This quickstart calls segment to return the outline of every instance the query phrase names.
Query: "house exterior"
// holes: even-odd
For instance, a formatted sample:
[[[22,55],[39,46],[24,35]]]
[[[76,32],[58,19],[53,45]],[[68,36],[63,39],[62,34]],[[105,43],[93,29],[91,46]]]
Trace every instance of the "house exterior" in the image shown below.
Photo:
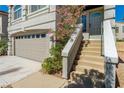
[[[122,22],[116,22],[116,36],[117,40],[124,40],[124,23]]]
[[[29,5],[31,6],[25,5],[16,5],[14,6],[9,6],[9,10],[8,27],[8,34],[9,39],[8,46],[8,55],[14,55],[27,58],[41,62],[45,58],[49,56],[49,50],[54,43],[53,41],[54,41],[56,37],[51,34],[52,32],[56,31],[56,27],[58,17],[59,18],[56,14],[57,8],[57,6],[49,5]],[[101,24],[103,21],[104,20],[111,20],[112,25],[114,28],[115,24],[115,6],[113,5],[108,5],[102,6],[104,5],[96,6],[92,5],[94,6],[87,6],[85,7],[83,15],[81,17],[83,25],[83,33],[84,39],[101,39],[101,34],[102,34],[101,30],[102,28]]]
[[[7,34],[8,34],[7,30],[8,22],[8,13],[1,11],[0,12],[0,40],[7,39]]]
[[[8,28],[9,37],[8,50],[8,55],[14,55],[27,58],[41,62],[45,58],[49,56],[49,49],[50,49],[52,45],[52,41],[50,37],[51,37],[51,32],[56,30],[56,14],[55,9],[56,11],[56,6],[42,5],[30,5],[32,6],[24,5],[17,5],[13,6],[9,6],[9,11]]]

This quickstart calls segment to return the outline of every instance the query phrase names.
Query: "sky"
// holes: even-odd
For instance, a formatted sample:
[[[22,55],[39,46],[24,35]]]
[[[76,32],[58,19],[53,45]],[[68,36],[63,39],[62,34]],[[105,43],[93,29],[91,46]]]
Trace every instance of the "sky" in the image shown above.
[[[116,18],[116,22],[124,22],[124,5],[117,5],[116,8],[116,13],[115,16],[116,14],[115,20]]]
[[[3,11],[8,12],[8,6],[6,5],[0,5],[0,11]]]
[[[116,18],[115,16],[116,22],[124,22],[124,5],[116,5],[116,13],[115,11]],[[0,5],[0,11],[3,11],[8,12],[8,6],[6,5]]]

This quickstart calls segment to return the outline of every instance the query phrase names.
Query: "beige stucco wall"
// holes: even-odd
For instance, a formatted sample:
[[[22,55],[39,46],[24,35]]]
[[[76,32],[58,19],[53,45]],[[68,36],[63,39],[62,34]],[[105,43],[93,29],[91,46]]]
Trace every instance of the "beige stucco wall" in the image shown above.
[[[32,13],[27,12],[29,11],[28,8],[30,6],[26,5],[23,5],[22,8],[22,17],[15,20],[13,19],[13,7],[11,8],[10,6],[9,8],[9,12],[8,27],[9,38],[8,49],[8,55],[14,55],[14,41],[15,43],[13,35],[15,35],[16,33],[16,35],[21,32],[31,33],[29,32],[27,31],[35,31],[32,33],[36,33],[34,32],[40,30],[40,34],[41,33],[45,31],[48,33],[48,31],[55,31],[56,29],[56,6],[52,5],[48,5],[44,8],[39,10]],[[52,44],[52,41],[50,41],[50,37],[49,34],[47,34],[49,40],[47,41],[49,44],[49,46],[45,48],[49,48],[47,49],[51,48]]]
[[[111,20],[112,26],[115,26],[115,5],[104,5],[104,20]]]
[[[56,29],[56,24],[55,26],[56,22],[56,11],[55,13],[56,6],[45,6],[47,7],[43,10],[29,14],[28,13],[25,20],[22,19],[24,18],[20,18],[16,20],[12,20],[8,23],[11,23],[11,25],[9,25],[8,30],[9,34],[11,34],[21,31],[33,29],[51,29],[55,31]],[[23,15],[24,10],[22,13]]]

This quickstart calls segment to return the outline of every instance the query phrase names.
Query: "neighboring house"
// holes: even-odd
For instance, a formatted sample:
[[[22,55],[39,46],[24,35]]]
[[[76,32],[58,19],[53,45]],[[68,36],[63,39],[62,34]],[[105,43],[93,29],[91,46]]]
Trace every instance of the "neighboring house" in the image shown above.
[[[124,40],[124,23],[122,22],[116,22],[116,38],[119,40]]]
[[[8,13],[6,12],[0,11],[0,40],[7,39],[7,34],[9,33],[7,33],[8,19]]]
[[[56,18],[56,12],[57,6],[47,5],[29,5],[31,6],[26,5],[20,6],[22,5],[16,5],[14,6],[9,6],[9,10],[8,27],[9,38],[8,49],[8,55],[14,55],[23,57],[39,61],[43,61],[43,59],[49,56],[49,50],[53,44],[52,32],[55,31],[56,31],[56,27],[58,15]],[[108,5],[102,6],[104,5],[96,6],[98,5],[89,6],[87,5],[84,10],[84,14],[82,17],[83,29],[84,39],[100,39],[101,33],[101,28],[102,30],[101,24],[103,21],[104,20],[111,20],[113,28],[115,25],[115,6],[113,5]]]

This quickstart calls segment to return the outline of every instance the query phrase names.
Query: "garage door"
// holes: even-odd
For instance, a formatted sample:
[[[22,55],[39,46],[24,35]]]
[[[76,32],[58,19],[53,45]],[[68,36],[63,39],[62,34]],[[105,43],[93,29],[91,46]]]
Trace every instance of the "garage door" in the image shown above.
[[[18,56],[27,58],[41,62],[41,60],[42,62],[44,58],[48,57],[49,53],[49,39],[47,35],[45,34],[34,34],[30,35],[26,35],[16,36],[15,39],[15,55]]]

